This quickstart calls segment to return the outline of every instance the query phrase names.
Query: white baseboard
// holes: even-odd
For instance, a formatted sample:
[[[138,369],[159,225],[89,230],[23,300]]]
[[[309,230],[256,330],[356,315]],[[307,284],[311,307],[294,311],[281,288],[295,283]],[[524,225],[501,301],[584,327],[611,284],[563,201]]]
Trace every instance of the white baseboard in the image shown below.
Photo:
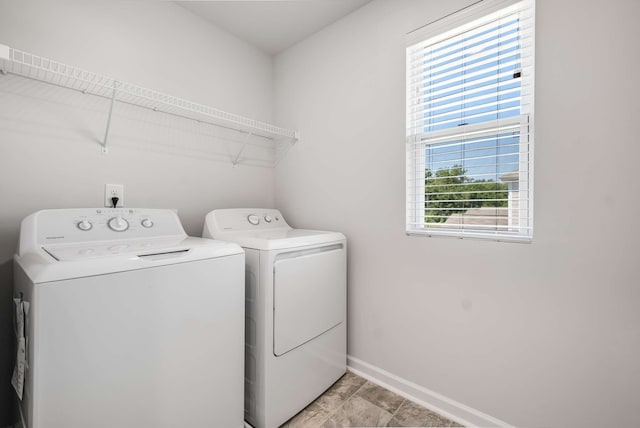
[[[348,370],[387,389],[436,412],[467,427],[488,427],[515,428],[507,423],[468,406],[395,375],[352,356],[347,357]]]

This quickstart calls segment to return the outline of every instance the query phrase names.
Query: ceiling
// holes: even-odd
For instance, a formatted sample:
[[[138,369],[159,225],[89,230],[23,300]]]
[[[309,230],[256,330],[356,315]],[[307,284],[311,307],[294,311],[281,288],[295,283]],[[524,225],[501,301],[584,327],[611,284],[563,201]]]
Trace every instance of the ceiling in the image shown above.
[[[343,17],[372,0],[217,0],[212,1],[176,1],[175,3],[189,10],[202,18],[244,40],[271,55],[275,55]]]

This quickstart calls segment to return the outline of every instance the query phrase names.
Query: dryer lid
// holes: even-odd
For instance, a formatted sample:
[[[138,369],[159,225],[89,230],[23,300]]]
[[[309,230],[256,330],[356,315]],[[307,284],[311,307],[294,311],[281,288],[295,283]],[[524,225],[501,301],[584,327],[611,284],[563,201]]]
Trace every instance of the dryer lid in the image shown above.
[[[335,243],[346,239],[344,235],[338,232],[334,232],[298,229],[282,228],[259,231],[248,231],[242,232],[221,234],[216,238],[236,243],[245,248],[248,248],[267,251],[301,247],[315,245]]]
[[[291,229],[278,209],[243,208],[241,209],[218,209],[207,214],[203,231],[203,237],[223,240],[237,243],[243,247],[260,250],[275,250],[339,242],[346,239],[343,233],[301,229]]]

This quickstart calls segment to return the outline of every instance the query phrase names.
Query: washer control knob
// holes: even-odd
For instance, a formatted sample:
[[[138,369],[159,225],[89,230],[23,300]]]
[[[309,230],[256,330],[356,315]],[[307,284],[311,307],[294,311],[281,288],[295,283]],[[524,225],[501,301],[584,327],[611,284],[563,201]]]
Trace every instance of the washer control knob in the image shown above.
[[[268,223],[271,223],[272,222],[272,218],[268,215],[265,215],[264,217],[264,221]]]
[[[247,219],[249,223],[253,225],[258,225],[260,222],[260,217],[254,214],[250,214],[252,215],[248,215]]]
[[[153,220],[146,218],[141,221],[141,225],[146,228],[150,228],[154,226]]]
[[[86,220],[83,220],[79,222],[78,221],[77,226],[78,228],[83,231],[88,231],[92,229],[93,225],[90,221]]]
[[[110,229],[117,232],[121,232],[125,231],[129,228],[129,224],[126,219],[125,219],[120,216],[119,216],[111,218],[108,222],[108,225]]]

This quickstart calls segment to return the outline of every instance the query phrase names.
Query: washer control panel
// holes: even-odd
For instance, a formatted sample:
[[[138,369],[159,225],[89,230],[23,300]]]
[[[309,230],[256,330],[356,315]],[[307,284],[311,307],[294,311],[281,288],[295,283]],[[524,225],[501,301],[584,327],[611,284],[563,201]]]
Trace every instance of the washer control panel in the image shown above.
[[[156,209],[112,208],[96,208],[94,209],[65,209],[40,211],[27,218],[32,224],[31,229],[35,235],[35,241],[41,245],[48,245],[56,243],[67,243],[106,240],[138,238],[150,238],[166,236],[185,235],[184,230],[174,210]]]

